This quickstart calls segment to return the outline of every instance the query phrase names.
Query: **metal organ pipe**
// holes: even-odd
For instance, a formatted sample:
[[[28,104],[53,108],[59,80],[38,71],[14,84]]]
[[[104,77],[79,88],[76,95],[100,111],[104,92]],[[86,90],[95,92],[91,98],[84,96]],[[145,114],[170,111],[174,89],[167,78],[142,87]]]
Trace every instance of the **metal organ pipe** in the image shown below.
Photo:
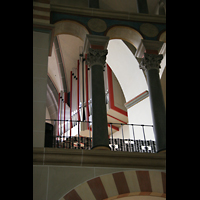
[[[79,60],[77,60],[77,118],[79,122],[80,120],[79,107]]]
[[[60,102],[60,121],[61,119],[60,124],[60,137],[63,133],[62,124],[62,118],[63,104],[63,100],[62,102],[63,96],[63,91],[61,91]]]
[[[84,122],[85,120],[85,115],[84,102],[84,60],[82,55],[82,96],[83,94],[82,103],[83,112],[82,115],[83,116],[82,119]]]
[[[59,126],[60,112],[60,94],[59,92],[58,101],[58,128],[57,126],[58,129],[57,136],[59,136]]]
[[[71,136],[72,123],[71,119],[72,121],[72,115],[71,117],[72,111],[72,72],[71,70],[70,81],[70,138]]]
[[[86,85],[86,121],[89,121],[89,113],[88,98],[88,67],[86,63],[85,67],[85,71]],[[87,123],[87,128],[89,131],[89,123]],[[85,59],[87,59],[87,54],[85,54]]]
[[[65,121],[66,117],[65,119],[66,115],[66,110],[67,96],[67,92],[64,92],[64,134],[65,134],[66,130],[65,129]],[[64,136],[65,136],[65,135],[64,135]]]

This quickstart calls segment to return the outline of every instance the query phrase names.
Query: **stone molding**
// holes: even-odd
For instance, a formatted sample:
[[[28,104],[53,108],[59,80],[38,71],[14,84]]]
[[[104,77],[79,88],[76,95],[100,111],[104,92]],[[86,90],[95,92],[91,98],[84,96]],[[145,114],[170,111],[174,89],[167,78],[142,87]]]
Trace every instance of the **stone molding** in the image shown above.
[[[97,46],[101,46],[103,48],[101,49],[106,49],[110,38],[107,36],[100,36],[96,35],[86,34],[86,38],[85,39],[83,53],[86,54],[89,52],[89,48],[91,48],[91,45]]]
[[[141,62],[139,66],[139,68],[144,70],[144,71],[153,69],[157,69],[159,71],[161,60],[163,59],[163,55],[161,54],[157,55],[153,54],[150,54],[144,53],[144,57]]]
[[[89,48],[89,53],[88,53],[86,62],[88,66],[89,65],[91,68],[94,65],[99,65],[104,66],[105,64],[106,56],[108,52],[108,50],[106,49],[102,50]]]
[[[71,149],[47,148],[33,147],[33,165],[59,165],[66,166],[99,167],[107,167],[126,168],[149,169],[155,169],[166,170],[166,153],[145,153],[131,152],[133,153],[127,152],[117,152],[101,150],[93,150]]]
[[[140,13],[132,13],[121,11],[107,10],[91,8],[86,8],[69,6],[65,6],[58,3],[55,4],[51,3],[51,11],[65,13],[77,15],[81,15],[95,17],[115,19],[133,21],[149,22],[162,23],[166,23],[166,16],[164,15],[156,15]]]
[[[135,56],[138,58],[142,58],[144,54],[147,50],[154,50],[161,54],[160,51],[163,46],[164,42],[160,41],[156,41],[150,40],[141,39],[141,41],[135,53]]]

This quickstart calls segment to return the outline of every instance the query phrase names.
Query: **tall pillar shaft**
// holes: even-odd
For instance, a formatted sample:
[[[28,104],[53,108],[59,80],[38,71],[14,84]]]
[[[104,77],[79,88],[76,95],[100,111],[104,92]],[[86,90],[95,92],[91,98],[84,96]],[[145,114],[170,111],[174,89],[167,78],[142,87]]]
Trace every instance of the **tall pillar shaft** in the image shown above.
[[[156,55],[144,53],[144,57],[141,63],[140,64],[140,68],[144,70],[147,77],[147,78],[149,93],[151,107],[154,130],[155,138],[156,142],[157,152],[165,151],[166,149],[166,114],[165,107],[162,90],[160,81],[159,74],[160,63],[163,57],[162,55]]]
[[[44,147],[45,141],[45,121],[46,107],[47,85],[47,72],[49,49],[49,40],[50,34],[41,32],[33,31],[33,147]]]
[[[92,124],[93,144],[93,149],[109,149],[108,131],[107,122],[106,104],[105,101],[105,91],[104,82],[103,69],[107,52],[107,50],[99,50],[89,49],[89,54],[87,60],[91,69],[91,75],[92,95]]]
[[[91,77],[92,99],[92,128],[93,142],[92,149],[103,149],[110,150],[109,143],[108,135],[107,116],[105,97],[105,91],[104,82],[103,69],[105,64],[106,56],[108,52],[106,48],[108,43],[109,37],[101,36],[99,36],[87,35],[86,42],[85,46],[87,55],[87,63],[88,65],[91,69]]]

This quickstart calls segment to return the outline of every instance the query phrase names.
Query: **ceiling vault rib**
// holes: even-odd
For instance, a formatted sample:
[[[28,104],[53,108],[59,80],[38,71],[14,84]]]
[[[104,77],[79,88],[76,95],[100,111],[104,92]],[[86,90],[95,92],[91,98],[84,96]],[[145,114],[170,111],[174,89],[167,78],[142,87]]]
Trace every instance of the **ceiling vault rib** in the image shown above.
[[[56,53],[56,54],[58,61],[59,68],[61,75],[61,80],[63,88],[64,91],[62,92],[67,92],[67,87],[65,74],[64,67],[61,55],[61,51],[58,41],[57,37],[58,36],[54,37],[54,42]]]
[[[47,78],[47,84],[52,92],[54,97],[56,101],[57,103],[58,101],[58,92],[56,88],[49,75],[48,73]]]
[[[46,106],[49,112],[50,116],[51,119],[55,119],[57,115],[58,103],[57,104],[58,100],[58,93],[54,85],[49,76],[47,76],[47,99]]]
[[[50,118],[51,119],[55,119],[57,115],[58,104],[57,103],[54,95],[49,85],[47,83],[47,97],[46,106],[49,112]],[[49,120],[48,123],[51,123]]]

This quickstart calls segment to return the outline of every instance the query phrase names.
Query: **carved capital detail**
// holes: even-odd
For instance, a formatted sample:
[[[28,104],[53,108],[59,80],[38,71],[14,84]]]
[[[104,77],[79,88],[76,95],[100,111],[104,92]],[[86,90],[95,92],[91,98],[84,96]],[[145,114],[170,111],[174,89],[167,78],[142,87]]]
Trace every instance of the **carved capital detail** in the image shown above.
[[[146,70],[155,69],[159,70],[161,61],[163,59],[163,55],[161,54],[157,55],[144,53],[144,57],[141,62],[139,66],[140,68],[141,69]]]
[[[106,56],[108,52],[108,50],[107,49],[103,50],[89,48],[89,54],[87,55],[87,59],[86,61],[87,63],[90,67],[94,65],[100,65],[104,66],[106,58]]]

